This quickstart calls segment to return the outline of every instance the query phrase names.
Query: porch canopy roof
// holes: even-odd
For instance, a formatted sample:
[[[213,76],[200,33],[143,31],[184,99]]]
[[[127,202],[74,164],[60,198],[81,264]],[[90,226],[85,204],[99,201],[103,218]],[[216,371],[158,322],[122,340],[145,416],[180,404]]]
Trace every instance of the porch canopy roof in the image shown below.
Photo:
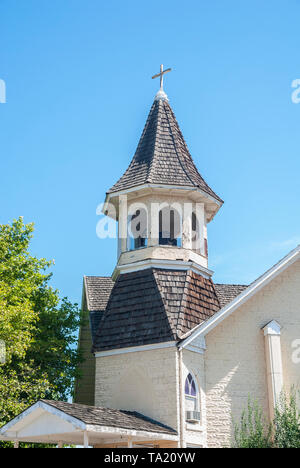
[[[145,441],[162,440],[177,441],[178,437],[176,431],[139,413],[122,410],[116,410],[57,401],[39,400],[0,429],[0,440],[6,440],[22,442],[61,444],[69,444],[89,446],[116,443]]]

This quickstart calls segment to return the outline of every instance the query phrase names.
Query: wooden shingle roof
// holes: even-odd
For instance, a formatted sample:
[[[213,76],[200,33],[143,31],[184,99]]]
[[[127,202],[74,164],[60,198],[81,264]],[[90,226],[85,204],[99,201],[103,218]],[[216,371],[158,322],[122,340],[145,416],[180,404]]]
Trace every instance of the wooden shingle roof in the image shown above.
[[[220,306],[223,307],[229,303],[236,297],[241,293],[248,287],[247,285],[229,284],[215,284],[215,287],[216,293],[220,303]]]
[[[103,426],[150,432],[176,435],[176,431],[173,429],[141,414],[136,412],[98,407],[66,402],[49,400],[39,400],[63,412],[68,415],[77,419],[88,425]]]
[[[144,129],[135,154],[128,168],[124,174],[119,180],[107,193],[111,193],[145,184],[158,184],[193,187],[197,187],[220,202],[223,202],[208,185],[199,173],[192,159],[174,114],[167,100],[158,99],[154,101],[152,106]]]
[[[177,341],[183,335],[208,319],[247,288],[247,285],[225,284],[215,284],[210,280],[192,271],[178,271],[153,268],[120,275],[116,283],[109,277],[85,277],[85,286],[90,315],[90,322],[94,352],[104,350],[158,343],[166,341]]]
[[[118,278],[113,288],[107,307],[99,324],[99,328],[94,341],[93,352],[172,341],[178,341],[182,335],[197,325],[208,319],[221,308],[212,281],[192,271],[180,271],[150,268],[135,272],[122,274]]]
[[[111,277],[91,276],[85,276],[84,279],[88,308],[89,311],[104,311],[107,305],[114,282]]]
[[[105,311],[112,289],[114,285],[114,281],[110,277],[90,276],[84,276],[85,297],[86,295],[87,308],[89,312],[92,341],[94,342],[97,331],[98,331],[99,325]]]

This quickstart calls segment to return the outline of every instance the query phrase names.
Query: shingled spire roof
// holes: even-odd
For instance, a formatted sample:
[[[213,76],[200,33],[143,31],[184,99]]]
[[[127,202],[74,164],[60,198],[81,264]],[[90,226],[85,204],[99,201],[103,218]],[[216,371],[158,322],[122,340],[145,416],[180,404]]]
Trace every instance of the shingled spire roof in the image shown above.
[[[111,193],[145,184],[158,184],[195,187],[200,189],[209,195],[221,202],[222,201],[207,184],[199,173],[193,161],[173,112],[167,100],[158,94],[152,106],[144,129],[135,154],[128,168],[124,174],[114,186],[107,193]]]

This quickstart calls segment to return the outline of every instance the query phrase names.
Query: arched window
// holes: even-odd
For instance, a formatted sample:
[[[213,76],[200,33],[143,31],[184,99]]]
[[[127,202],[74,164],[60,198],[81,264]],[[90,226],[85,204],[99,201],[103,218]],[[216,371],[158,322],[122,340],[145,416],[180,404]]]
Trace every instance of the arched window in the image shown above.
[[[200,253],[200,231],[199,222],[197,218],[196,214],[193,210],[192,215],[192,249],[198,253]]]
[[[189,373],[186,379],[185,384],[185,395],[186,407],[186,411],[197,411],[198,407],[198,395],[196,383],[192,375]]]
[[[128,231],[128,249],[133,250],[147,246],[147,213],[145,209],[140,209],[135,211],[133,215],[129,216]]]
[[[181,246],[181,217],[177,210],[166,207],[159,211],[159,244],[162,245],[177,246]]]

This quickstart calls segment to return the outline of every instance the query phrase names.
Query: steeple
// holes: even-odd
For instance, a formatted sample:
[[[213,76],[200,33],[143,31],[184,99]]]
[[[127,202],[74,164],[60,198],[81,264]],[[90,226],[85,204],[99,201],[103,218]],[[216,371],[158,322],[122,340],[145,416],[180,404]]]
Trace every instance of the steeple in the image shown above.
[[[133,158],[128,168],[124,174],[112,188],[107,193],[112,193],[146,184],[159,184],[182,187],[192,187],[197,188],[220,203],[223,203],[219,196],[212,190],[199,173],[190,154],[176,119],[174,114],[168,101],[158,93],[151,108],[149,115],[137,148]]]
[[[167,263],[170,268],[190,268],[192,264],[197,271],[201,270],[208,277],[213,273],[208,270],[207,227],[224,202],[211,188],[200,174],[194,163],[163,88],[163,76],[172,69],[163,70],[161,65],[161,72],[152,78],[160,77],[160,90],[156,95],[135,153],[129,166],[123,175],[108,191],[103,212],[118,221],[119,228],[118,259],[115,275],[138,269],[140,264],[142,268],[155,264],[158,268]]]
[[[134,156],[126,172],[108,192],[103,210],[105,214],[118,221],[118,262],[112,277],[115,283],[94,341],[94,352],[98,351],[167,342],[176,342],[191,329],[211,317],[221,307],[211,278],[213,272],[208,269],[207,226],[224,203],[205,181],[196,168],[163,88],[163,76],[171,69],[165,70],[161,66],[161,72],[153,77],[160,77],[161,83],[160,90],[156,95]]]

